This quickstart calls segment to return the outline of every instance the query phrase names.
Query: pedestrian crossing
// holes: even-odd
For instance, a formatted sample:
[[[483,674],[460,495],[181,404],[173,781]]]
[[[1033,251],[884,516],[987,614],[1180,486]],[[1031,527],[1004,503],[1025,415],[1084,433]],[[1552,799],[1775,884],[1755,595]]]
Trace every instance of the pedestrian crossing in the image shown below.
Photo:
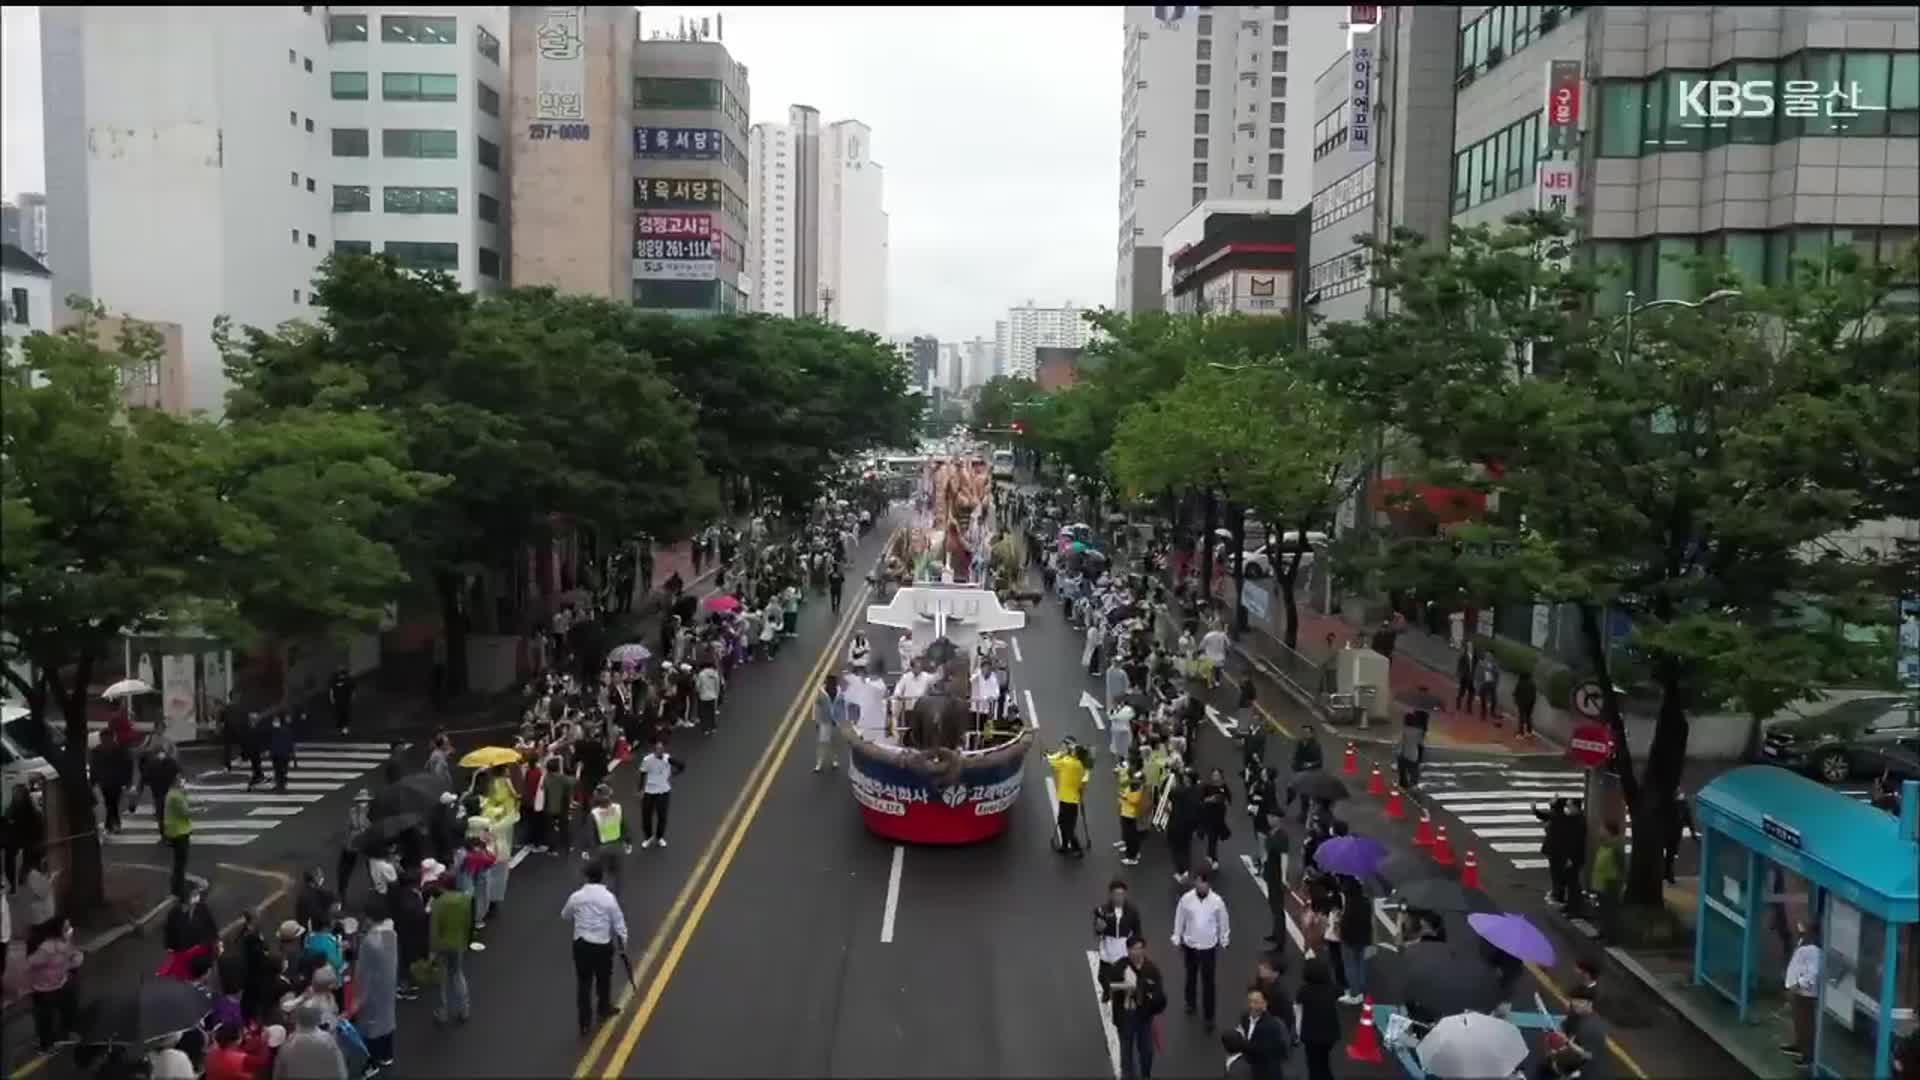
[[[193,812],[192,844],[197,847],[241,847],[337,791],[358,786],[375,787],[370,778],[390,760],[392,744],[384,742],[298,742],[284,793],[273,789],[270,764],[266,783],[252,791],[246,790],[250,767],[240,760],[232,771],[207,774],[187,784]],[[115,846],[156,845],[161,837],[147,793],[143,792],[140,813],[123,815],[123,831],[105,837],[105,843]]]

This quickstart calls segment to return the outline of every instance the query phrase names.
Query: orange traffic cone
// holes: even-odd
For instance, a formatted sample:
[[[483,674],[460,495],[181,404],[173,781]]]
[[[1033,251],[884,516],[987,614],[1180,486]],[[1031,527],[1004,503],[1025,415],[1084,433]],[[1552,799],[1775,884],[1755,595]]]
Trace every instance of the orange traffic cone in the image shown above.
[[[1392,820],[1403,820],[1406,815],[1402,794],[1399,788],[1395,787],[1391,790],[1385,810],[1386,817]]]
[[[1476,855],[1474,849],[1468,849],[1461,867],[1460,883],[1463,888],[1470,889],[1479,889],[1481,886]]]
[[[1367,794],[1374,796],[1382,796],[1386,794],[1386,786],[1383,775],[1379,767],[1375,766],[1372,770],[1367,787]]]
[[[1441,866],[1452,866],[1455,862],[1455,857],[1448,838],[1445,825],[1439,827],[1437,836],[1434,842],[1432,851],[1434,862]]]
[[[1430,813],[1424,810],[1418,824],[1412,842],[1415,847],[1428,847],[1434,844],[1435,838]]]
[[[1370,995],[1364,998],[1358,1025],[1350,1042],[1346,1048],[1347,1057],[1352,1060],[1365,1063],[1384,1063],[1384,1056],[1382,1046],[1373,1021],[1373,1001]]]
[[[1347,775],[1358,775],[1358,768],[1357,751],[1354,743],[1349,742],[1344,753],[1343,768],[1343,773]]]

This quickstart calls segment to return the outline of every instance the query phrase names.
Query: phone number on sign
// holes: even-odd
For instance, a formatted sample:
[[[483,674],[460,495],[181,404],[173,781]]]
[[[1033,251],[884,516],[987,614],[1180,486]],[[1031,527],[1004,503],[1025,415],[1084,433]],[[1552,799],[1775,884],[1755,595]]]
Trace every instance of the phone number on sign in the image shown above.
[[[584,141],[590,139],[590,125],[583,123],[533,123],[529,125],[528,134],[531,140],[553,140]]]

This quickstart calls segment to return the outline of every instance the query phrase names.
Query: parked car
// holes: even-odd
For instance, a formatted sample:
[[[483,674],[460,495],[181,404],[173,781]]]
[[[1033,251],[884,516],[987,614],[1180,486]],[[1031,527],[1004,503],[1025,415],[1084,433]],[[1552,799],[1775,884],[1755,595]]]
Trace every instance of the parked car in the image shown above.
[[[38,744],[41,740],[27,736],[29,710],[23,706],[7,703],[0,705],[0,791],[11,793],[16,784],[28,782],[31,777],[38,776],[51,785],[57,775],[54,767],[45,755],[47,748]]]
[[[1889,773],[1896,779],[1920,779],[1920,724],[1916,724],[1915,702],[1911,696],[1877,695],[1853,699],[1816,715],[1775,718],[1763,725],[1762,759],[1769,763],[1800,771],[1832,785],[1857,777]]]
[[[1269,551],[1269,545],[1264,544],[1248,554],[1244,562],[1244,572],[1247,579],[1256,580],[1272,577],[1274,553]],[[1311,566],[1317,552],[1327,546],[1329,539],[1324,532],[1308,532],[1306,537],[1308,549],[1301,557],[1300,569],[1304,571]],[[1289,532],[1283,535],[1279,555],[1283,559],[1292,560],[1299,543],[1299,533]]]

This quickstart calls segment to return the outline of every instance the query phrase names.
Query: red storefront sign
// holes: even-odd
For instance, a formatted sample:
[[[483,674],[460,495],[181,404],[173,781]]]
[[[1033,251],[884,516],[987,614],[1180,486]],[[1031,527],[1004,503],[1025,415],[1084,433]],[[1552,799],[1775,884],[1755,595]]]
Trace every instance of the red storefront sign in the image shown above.
[[[1466,489],[1458,489],[1427,485],[1416,486],[1410,490],[1405,477],[1384,477],[1374,487],[1371,501],[1375,509],[1392,512],[1405,510],[1410,502],[1429,513],[1442,525],[1472,520],[1485,514],[1487,501],[1485,493]]]
[[[635,240],[654,239],[707,239],[713,235],[713,214],[701,212],[671,212],[649,211],[636,214],[635,231]]]
[[[1545,108],[1550,148],[1565,149],[1575,146],[1582,116],[1583,78],[1583,63],[1578,60],[1552,60],[1548,65]]]

